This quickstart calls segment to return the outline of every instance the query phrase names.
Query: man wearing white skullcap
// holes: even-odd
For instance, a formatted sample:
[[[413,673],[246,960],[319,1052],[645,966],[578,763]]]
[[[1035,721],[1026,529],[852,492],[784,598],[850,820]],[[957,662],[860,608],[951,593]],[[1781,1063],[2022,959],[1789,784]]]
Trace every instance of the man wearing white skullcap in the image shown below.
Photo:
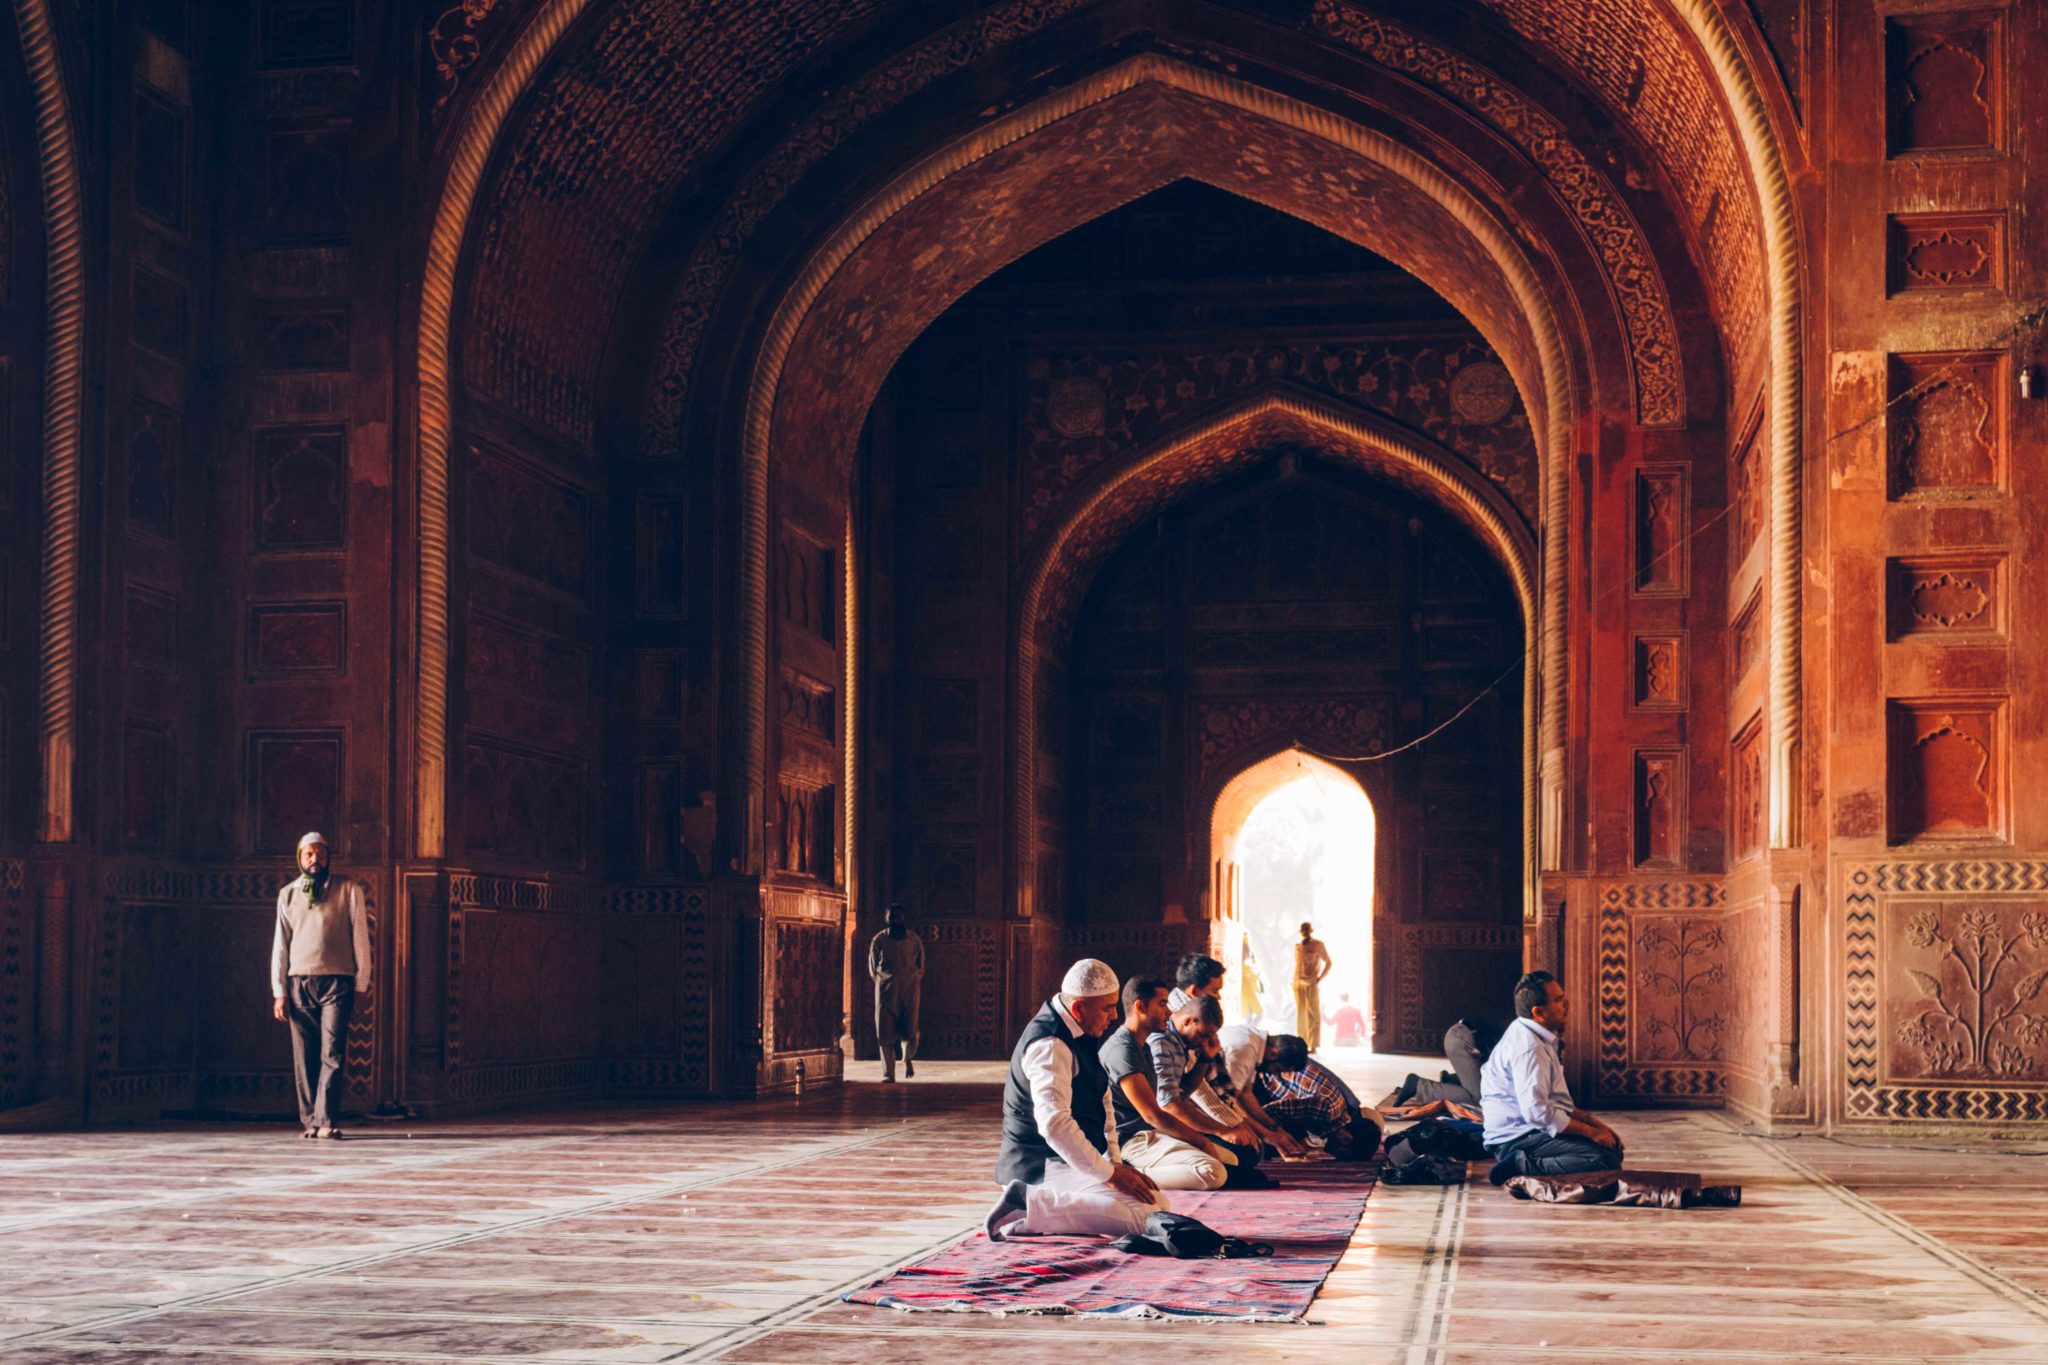
[[[1014,1050],[1004,1094],[1002,1144],[996,1174],[1005,1189],[985,1221],[993,1240],[1019,1235],[1129,1234],[1142,1232],[1149,1214],[1167,1210],[1167,1201],[1150,1178],[1121,1161],[1107,1075],[1097,1054],[1097,1041],[1117,1020],[1120,982],[1112,969],[1096,959],[1082,959],[1067,971],[1060,990],[1025,1028]]]
[[[274,1016],[291,1025],[295,1078],[302,1138],[340,1138],[339,1117],[347,1029],[356,996],[371,991],[371,957],[368,916],[362,887],[348,878],[332,878],[327,841],[320,833],[306,833],[298,843],[297,860],[301,875],[280,889],[271,960]]]

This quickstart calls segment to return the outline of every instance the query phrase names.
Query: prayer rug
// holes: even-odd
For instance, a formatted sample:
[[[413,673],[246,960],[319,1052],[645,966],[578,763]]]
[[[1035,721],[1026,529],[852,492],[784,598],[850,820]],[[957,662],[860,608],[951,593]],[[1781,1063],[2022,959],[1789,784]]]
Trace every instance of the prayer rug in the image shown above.
[[[1062,1314],[1195,1320],[1300,1322],[1328,1274],[1346,1250],[1376,1180],[1377,1164],[1327,1163],[1270,1166],[1279,1189],[1170,1193],[1173,1211],[1197,1218],[1223,1235],[1272,1244],[1272,1257],[1182,1260],[1118,1252],[1109,1237],[1021,1237],[993,1243],[981,1231],[844,1298],[848,1302],[917,1311]]]

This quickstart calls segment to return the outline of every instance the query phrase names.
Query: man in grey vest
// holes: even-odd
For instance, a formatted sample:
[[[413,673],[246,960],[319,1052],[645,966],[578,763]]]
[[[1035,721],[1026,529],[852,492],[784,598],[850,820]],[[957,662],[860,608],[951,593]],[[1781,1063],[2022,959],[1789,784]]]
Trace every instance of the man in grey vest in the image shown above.
[[[347,1031],[356,996],[371,990],[371,961],[368,915],[362,887],[349,879],[332,877],[326,840],[320,833],[306,833],[298,843],[297,860],[301,875],[279,890],[271,963],[274,1017],[290,1023],[298,1107],[303,1137],[337,1139]]]
[[[1120,1161],[1108,1076],[1097,1053],[1097,1041],[1117,1020],[1120,984],[1114,971],[1099,960],[1083,959],[1068,969],[1060,990],[1026,1026],[1014,1050],[1004,1092],[1002,1143],[996,1172],[1005,1189],[985,1221],[992,1241],[1018,1235],[1122,1235],[1142,1232],[1150,1214],[1167,1210],[1167,1201],[1150,1178]]]

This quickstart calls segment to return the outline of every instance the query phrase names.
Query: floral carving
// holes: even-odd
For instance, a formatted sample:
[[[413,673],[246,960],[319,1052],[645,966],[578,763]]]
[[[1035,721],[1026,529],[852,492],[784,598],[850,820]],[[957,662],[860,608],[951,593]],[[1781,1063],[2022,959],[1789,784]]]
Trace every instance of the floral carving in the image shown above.
[[[1975,622],[1990,604],[1991,598],[1973,579],[1945,571],[1915,582],[1908,593],[1916,621],[1952,629]]]
[[[2027,1009],[2040,999],[2048,976],[2048,914],[2029,909],[2008,923],[1992,908],[1978,906],[1953,917],[1944,909],[1926,908],[1914,912],[1904,927],[1910,947],[1935,954],[1929,970],[1908,967],[1906,974],[1916,991],[1918,1008],[1897,1026],[1896,1039],[1920,1058],[1929,1074],[2026,1077],[2041,1069],[2043,1044],[2048,1041],[2048,1016]]]
[[[509,0],[500,8],[500,0],[461,0],[438,13],[429,26],[427,34],[427,53],[439,85],[439,93],[430,112],[430,121],[438,122],[458,91],[463,74],[476,64],[482,54],[484,38],[494,13],[501,19],[513,6]]]
[[[1710,988],[1722,986],[1728,978],[1723,956],[1725,933],[1717,923],[1681,919],[1671,926],[1652,921],[1635,939],[1640,958],[1635,980],[1643,995],[1643,1028],[1652,1060],[1714,1060],[1720,1056],[1720,1039],[1727,1026],[1717,998],[1708,999]]]

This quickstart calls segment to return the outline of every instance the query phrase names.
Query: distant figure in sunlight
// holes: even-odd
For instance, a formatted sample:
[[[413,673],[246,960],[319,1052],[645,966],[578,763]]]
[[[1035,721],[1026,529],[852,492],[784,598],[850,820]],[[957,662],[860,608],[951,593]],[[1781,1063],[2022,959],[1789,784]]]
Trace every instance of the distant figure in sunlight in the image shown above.
[[[1319,1050],[1321,1043],[1321,984],[1331,971],[1333,965],[1325,945],[1313,935],[1313,924],[1305,922],[1300,925],[1300,940],[1295,946],[1295,969],[1293,986],[1297,1017],[1297,1035],[1304,1040],[1311,1052]]]
[[[1331,1022],[1335,1033],[1335,1044],[1340,1047],[1357,1047],[1363,1043],[1365,1032],[1365,1017],[1350,1001],[1349,994],[1340,994],[1340,1007],[1333,1013]]]

